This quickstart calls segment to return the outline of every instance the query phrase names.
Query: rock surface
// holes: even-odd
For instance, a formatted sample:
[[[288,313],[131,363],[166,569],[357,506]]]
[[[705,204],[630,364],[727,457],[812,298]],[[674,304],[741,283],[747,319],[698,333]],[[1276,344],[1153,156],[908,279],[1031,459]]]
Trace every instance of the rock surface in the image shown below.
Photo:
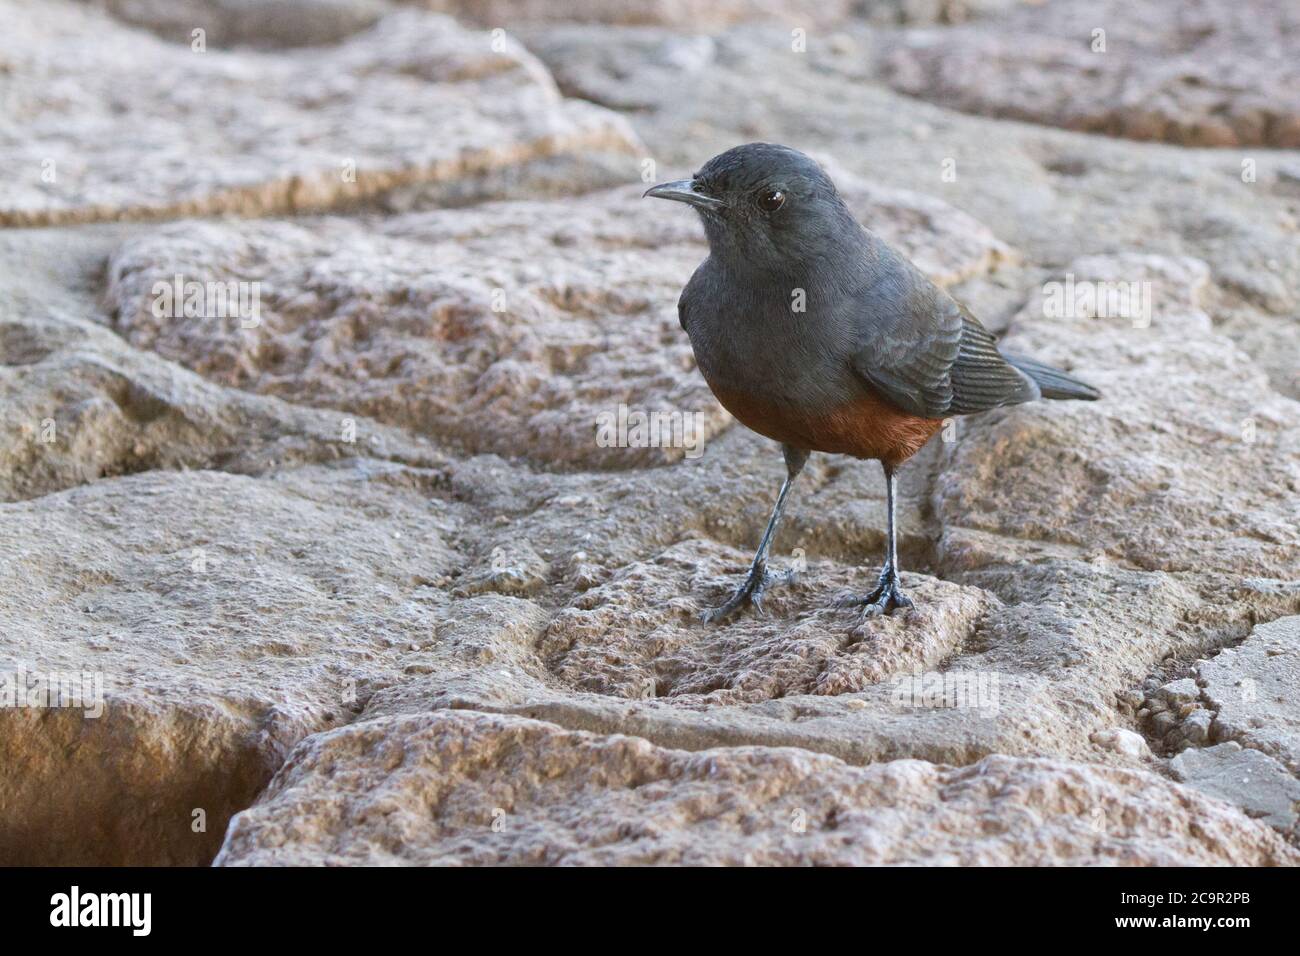
[[[912,23],[953,23],[1010,9],[1023,0],[870,0],[864,3],[847,0],[705,0],[573,0],[561,7],[539,0],[415,0],[426,5],[487,26],[509,26],[561,22],[631,26],[666,26],[682,31],[712,30],[749,21],[766,21],[784,26],[829,28],[862,19],[877,24]]]
[[[1203,686],[1201,696],[1214,714],[1213,734],[1216,740],[1236,742],[1269,755],[1282,763],[1292,774],[1300,774],[1300,617],[1293,616],[1261,624],[1253,630],[1248,640],[1200,664],[1197,669],[1198,679]]]
[[[1191,146],[1239,146],[1300,147],[1300,64],[1295,55],[1300,35],[1300,11],[1286,3],[1223,4],[1212,0],[1188,0],[1172,6],[1159,0],[1105,0],[1092,3],[1045,3],[1014,12],[994,22],[978,22],[938,33],[918,33],[903,38],[887,55],[886,76],[897,89],[960,109],[1145,140],[1163,140]]]
[[[1295,620],[1300,611],[1300,324],[1300,154],[1191,149],[1069,132],[1085,83],[1043,84],[1038,126],[943,108],[940,79],[923,79],[914,99],[889,88],[889,50],[981,50],[1017,23],[1080,18],[1084,4],[974,4],[968,26],[951,3],[810,8],[805,50],[792,47],[794,24],[763,3],[553,6],[455,1],[448,17],[378,0],[295,0],[259,21],[234,0],[209,5],[0,1],[7,107],[0,118],[0,219],[46,227],[0,232],[0,696],[16,674],[102,679],[102,708],[1,706],[0,806],[0,863],[207,863],[238,810],[221,862],[708,862],[1295,863]],[[895,243],[1020,350],[1068,368],[1103,389],[1103,401],[1008,408],[949,426],[901,474],[900,549],[915,612],[870,622],[825,606],[842,591],[866,589],[884,552],[884,488],[874,464],[815,455],[793,493],[772,561],[802,574],[768,596],[768,612],[707,629],[693,616],[737,584],[784,472],[775,447],[731,422],[700,381],[673,305],[705,246],[687,211],[637,198],[647,181],[683,176],[719,149],[757,138],[789,142],[823,159],[860,219]],[[1110,49],[1135,75],[1208,49],[1248,77],[1269,60],[1235,53],[1253,3],[1202,40],[1147,25]],[[995,89],[997,73],[1056,48],[1050,32],[971,72],[970,91]],[[1229,92],[1217,114],[1235,121],[1266,85]],[[1193,125],[1204,102],[1178,94],[1157,102]],[[622,412],[672,413],[652,435]],[[207,16],[206,53],[178,28]],[[1147,16],[1140,4],[1106,10],[1124,25]],[[347,156],[358,158],[356,184],[338,175]]]
[[[1174,777],[1210,795],[1237,805],[1253,818],[1263,819],[1276,829],[1294,838],[1298,819],[1296,807],[1300,804],[1300,781],[1281,764],[1260,751],[1242,747],[1233,741],[1202,749],[1188,749],[1172,760],[1171,767]]]
[[[908,759],[861,768],[800,750],[752,747],[689,753],[658,748],[637,738],[571,733],[549,723],[480,714],[447,713],[369,721],[313,737],[292,754],[258,805],[234,819],[217,865],[340,865],[344,864],[573,865],[1028,865],[1098,863],[1117,865],[1266,865],[1296,861],[1297,853],[1276,836],[1248,825],[1236,812],[1143,772],[1082,767],[1061,761],[992,757],[956,770]]]
[[[383,0],[276,0],[272,4],[254,0],[82,0],[108,12],[121,21],[148,29],[164,40],[185,44],[192,43],[194,30],[203,30],[206,45],[218,48],[245,46],[267,48],[315,46],[338,42],[373,25],[391,7]]]
[[[0,128],[0,161],[13,172],[0,186],[0,226],[202,214],[302,212],[356,203],[417,182],[448,185],[542,160],[569,159],[568,175],[584,176],[583,154],[621,153],[632,170],[641,147],[620,117],[583,103],[563,99],[541,65],[513,40],[463,28],[449,19],[413,11],[396,12],[336,46],[314,51],[231,52],[163,41],[65,0],[35,3],[7,0],[0,7],[7,28],[0,37],[0,59],[7,67],[6,109]]]
[[[0,673],[96,675],[102,687],[102,716],[86,717],[87,707],[38,711],[0,707],[0,758],[9,771],[0,778],[0,804],[9,809],[0,825],[6,862],[29,864],[74,858],[89,863],[200,863],[210,859],[229,815],[251,800],[298,738],[351,718],[377,684],[388,683],[419,660],[436,622],[436,584],[457,561],[444,539],[455,521],[405,494],[381,490],[386,476],[345,468],[266,481],[216,472],[154,473],[98,483],[4,508],[5,561],[0,567]],[[369,486],[364,509],[349,504],[362,486]],[[191,828],[195,811],[203,812],[208,827],[197,833]]]

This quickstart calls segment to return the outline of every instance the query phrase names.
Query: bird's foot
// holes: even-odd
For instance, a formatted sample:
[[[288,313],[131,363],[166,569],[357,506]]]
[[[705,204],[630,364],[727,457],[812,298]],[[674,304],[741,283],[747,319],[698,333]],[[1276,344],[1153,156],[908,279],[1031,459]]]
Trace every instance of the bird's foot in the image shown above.
[[[763,614],[762,599],[768,587],[793,581],[797,575],[794,569],[779,572],[771,572],[764,565],[751,568],[745,581],[737,591],[722,605],[706,609],[699,617],[703,623],[713,623],[724,619],[743,606],[752,605],[759,614]]]
[[[835,601],[834,606],[838,608],[861,608],[863,618],[874,617],[913,607],[913,601],[902,592],[897,570],[889,565],[881,570],[877,587],[866,596],[849,595]]]

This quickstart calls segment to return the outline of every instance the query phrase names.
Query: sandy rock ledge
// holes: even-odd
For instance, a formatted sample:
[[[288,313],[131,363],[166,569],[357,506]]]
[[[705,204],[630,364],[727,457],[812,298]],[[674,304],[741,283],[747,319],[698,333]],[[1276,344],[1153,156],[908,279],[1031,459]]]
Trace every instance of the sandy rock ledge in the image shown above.
[[[1142,772],[1083,767],[1063,761],[993,757],[959,770],[906,759],[857,769],[832,758],[792,749],[751,747],[689,753],[659,748],[641,739],[570,732],[543,722],[468,711],[369,721],[314,737],[298,746],[258,804],[234,819],[216,865],[466,864],[772,864],[795,865],[898,864],[985,865],[1011,864],[1260,865],[1296,862],[1300,855],[1263,826],[1250,823],[1226,806]]]

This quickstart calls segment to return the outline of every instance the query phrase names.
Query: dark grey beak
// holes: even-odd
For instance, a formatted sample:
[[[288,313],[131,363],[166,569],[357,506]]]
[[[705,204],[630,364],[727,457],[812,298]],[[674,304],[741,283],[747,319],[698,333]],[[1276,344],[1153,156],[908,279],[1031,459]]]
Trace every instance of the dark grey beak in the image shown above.
[[[727,204],[723,201],[700,191],[692,180],[680,180],[657,185],[644,192],[643,197],[651,197],[683,202],[704,209],[720,210],[726,208]]]

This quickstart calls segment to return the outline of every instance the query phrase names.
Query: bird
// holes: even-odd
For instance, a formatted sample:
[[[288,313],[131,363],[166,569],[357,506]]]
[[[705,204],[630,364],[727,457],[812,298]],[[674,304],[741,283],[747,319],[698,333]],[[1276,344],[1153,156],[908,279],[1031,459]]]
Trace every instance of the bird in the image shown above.
[[[749,142],[710,158],[691,178],[652,186],[642,195],[691,205],[702,221],[709,251],[680,294],[677,317],[692,346],[697,367],[715,397],[742,425],[780,444],[787,472],[744,582],[724,603],[701,613],[705,623],[720,621],[747,605],[760,613],[767,588],[791,580],[793,572],[775,573],[767,567],[768,555],[792,486],[813,451],[879,461],[885,478],[887,537],[884,562],[875,586],[868,594],[840,597],[835,606],[859,608],[864,618],[907,611],[914,603],[901,587],[897,549],[897,471],[953,417],[1039,400],[1097,400],[1099,390],[1054,367],[999,349],[995,338],[964,305],[928,279],[911,261],[856,220],[823,167],[805,153],[779,144]]]

